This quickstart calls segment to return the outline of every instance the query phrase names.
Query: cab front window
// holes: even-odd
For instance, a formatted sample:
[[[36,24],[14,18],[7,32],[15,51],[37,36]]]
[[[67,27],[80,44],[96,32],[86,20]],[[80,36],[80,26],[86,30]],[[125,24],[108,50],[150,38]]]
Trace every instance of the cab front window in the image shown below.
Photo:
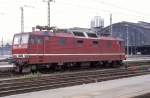
[[[19,35],[15,35],[14,40],[14,44],[20,44],[20,36]]]
[[[14,44],[17,44],[15,45],[20,44],[27,44],[29,39],[29,34],[22,34],[18,35],[15,35],[14,40]]]
[[[21,37],[21,44],[27,44],[29,39],[29,35],[27,34],[23,35]]]

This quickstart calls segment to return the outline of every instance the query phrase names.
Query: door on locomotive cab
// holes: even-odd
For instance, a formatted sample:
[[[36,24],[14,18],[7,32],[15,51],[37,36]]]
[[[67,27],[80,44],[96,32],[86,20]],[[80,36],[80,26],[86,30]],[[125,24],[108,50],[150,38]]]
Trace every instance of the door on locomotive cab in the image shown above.
[[[42,62],[40,63],[42,63],[43,61],[44,47],[44,43],[43,38],[44,40],[43,36],[32,35],[30,38],[30,54],[34,54],[32,55],[33,57],[32,61],[38,63]]]
[[[37,57],[38,64],[39,63],[43,63],[44,61],[44,37],[42,36],[37,36],[36,39],[36,50],[38,59]]]
[[[36,53],[37,51],[37,54],[43,54],[44,52],[44,45],[43,36],[37,36],[36,39],[36,43],[37,49]]]

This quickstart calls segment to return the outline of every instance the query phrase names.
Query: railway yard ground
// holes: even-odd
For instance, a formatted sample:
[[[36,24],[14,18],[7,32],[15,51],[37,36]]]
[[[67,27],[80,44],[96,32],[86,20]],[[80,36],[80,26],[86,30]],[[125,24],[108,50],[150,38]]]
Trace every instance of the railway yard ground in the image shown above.
[[[9,98],[150,98],[150,56],[129,56],[129,58],[125,61],[123,61],[129,65],[127,69],[123,67],[124,68],[110,69],[112,68],[104,69],[100,69],[94,70],[96,69],[89,70],[68,72],[64,72],[60,74],[59,72],[51,74],[47,74],[23,75],[19,75],[8,73],[10,72],[6,70],[11,70],[13,67],[13,65],[6,62],[0,62],[0,97]],[[134,67],[130,66],[133,65]]]
[[[43,98],[129,98],[140,95],[150,92],[150,75],[141,75],[143,76],[139,76],[128,78],[119,79],[107,81],[96,83],[84,84],[76,86],[62,88],[47,90],[35,92],[28,93],[15,95],[7,96],[3,98],[7,98]],[[150,98],[148,97],[136,97],[139,98]]]

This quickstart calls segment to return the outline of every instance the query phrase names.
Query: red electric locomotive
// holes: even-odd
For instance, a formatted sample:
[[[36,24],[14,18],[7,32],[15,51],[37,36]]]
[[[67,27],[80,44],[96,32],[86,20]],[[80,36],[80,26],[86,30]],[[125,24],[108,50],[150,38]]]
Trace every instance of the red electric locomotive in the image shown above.
[[[71,66],[77,64],[77,65],[81,65],[87,63],[92,64],[101,63],[105,64],[118,65],[122,63],[122,60],[126,59],[125,58],[125,53],[124,49],[123,40],[115,38],[109,37],[100,37],[98,36],[94,33],[87,32],[83,32],[76,30],[57,30],[53,31],[36,31],[32,32],[15,34],[13,39],[13,43],[12,52],[14,60],[16,71],[21,72],[25,69],[31,70],[36,69],[40,66],[45,66],[50,68],[53,67]]]

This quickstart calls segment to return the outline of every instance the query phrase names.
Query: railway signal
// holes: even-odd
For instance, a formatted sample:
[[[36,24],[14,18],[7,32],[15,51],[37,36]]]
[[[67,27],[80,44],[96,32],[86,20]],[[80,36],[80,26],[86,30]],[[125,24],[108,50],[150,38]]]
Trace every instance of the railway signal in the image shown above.
[[[110,35],[113,36],[112,33],[113,33],[112,30],[112,14],[110,14]]]

